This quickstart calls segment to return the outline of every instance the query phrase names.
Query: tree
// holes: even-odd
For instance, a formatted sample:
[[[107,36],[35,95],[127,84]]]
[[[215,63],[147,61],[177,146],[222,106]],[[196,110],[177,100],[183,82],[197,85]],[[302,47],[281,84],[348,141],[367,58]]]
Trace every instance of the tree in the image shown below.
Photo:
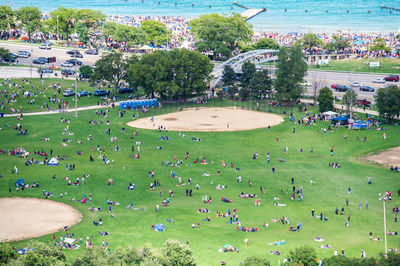
[[[139,61],[129,67],[127,79],[130,84],[134,84],[139,87],[143,88],[147,95],[154,97],[156,92],[161,98],[170,97],[176,99],[181,98],[185,99],[191,97],[202,94],[207,88],[207,81],[212,70],[213,66],[207,57],[197,52],[184,49],[176,49],[169,51],[157,51],[152,54],[144,54]]]
[[[240,80],[240,84],[241,88],[239,92],[240,96],[245,99],[247,99],[250,95],[250,83],[252,79],[253,79],[256,72],[256,69],[255,64],[254,64],[249,61],[247,61],[243,63],[242,68],[242,74]]]
[[[323,259],[323,261],[324,265],[331,266],[345,266],[349,265],[356,266],[372,266],[377,265],[377,260],[373,257],[367,259],[359,258],[355,258],[339,256],[334,256],[327,258]],[[384,264],[378,264],[381,265],[386,265]]]
[[[105,21],[106,17],[106,15],[102,13],[100,12],[102,11],[97,11],[89,9],[79,9],[81,10],[77,10],[77,17],[80,22],[84,24],[87,28],[91,28],[94,29],[98,26],[99,22]]]
[[[307,64],[304,59],[300,46],[296,45],[289,48],[283,47],[279,48],[277,69],[275,74],[276,76],[275,86],[276,90],[276,96],[279,102],[283,102],[294,103],[300,98],[303,88],[300,84],[303,80],[308,68]]]
[[[114,95],[116,96],[120,82],[125,78],[128,67],[128,60],[124,58],[122,53],[113,52],[103,55],[95,64],[94,72],[90,78],[94,81],[100,81],[104,80],[110,83],[114,86]],[[133,56],[130,60],[135,61],[137,57]]]
[[[251,80],[249,86],[250,94],[253,99],[262,99],[266,97],[271,91],[272,87],[272,82],[269,76],[268,70],[266,69],[261,70],[263,71],[257,71],[254,75],[254,76]]]
[[[297,263],[306,266],[312,265],[313,266],[316,264],[314,259],[317,259],[317,255],[315,249],[311,247],[306,246],[302,246],[290,251],[289,254],[289,261],[293,263]]]
[[[106,40],[112,36],[114,36],[114,35],[116,31],[117,25],[120,25],[113,22],[107,22],[101,27],[102,33],[103,35]]]
[[[104,249],[97,247],[93,248],[85,249],[82,254],[73,261],[72,265],[75,266],[91,266],[104,265],[108,265],[107,261],[107,257],[105,253]]]
[[[334,99],[333,95],[332,90],[327,87],[325,87],[320,90],[320,92],[318,98],[317,98],[319,106],[319,111],[321,112],[332,111],[333,109],[333,103]]]
[[[376,96],[375,94],[375,99],[376,103],[380,116],[381,116],[389,121],[392,121],[395,117],[400,115],[400,89],[396,86],[389,86],[391,87],[382,88],[378,89]]]
[[[86,44],[89,40],[89,29],[85,23],[78,22],[76,25],[76,26],[75,30],[78,36],[80,41]]]
[[[279,45],[274,39],[268,38],[261,38],[257,43],[253,45],[253,49],[257,50],[260,49],[269,49],[278,50],[280,46]]]
[[[11,27],[14,27],[15,22],[14,21],[14,13],[10,6],[3,5],[1,6],[0,7],[0,31],[7,31],[11,30]]]
[[[16,258],[16,255],[14,251],[8,243],[0,243],[0,265],[3,265],[10,264],[8,263]]]
[[[377,52],[377,56],[379,56],[382,52],[387,53],[391,52],[391,48],[385,44],[384,40],[381,38],[377,38],[369,49],[371,51]]]
[[[250,257],[247,257],[243,262],[243,266],[269,266],[270,264],[269,260],[266,258],[265,258],[254,256]]]
[[[11,52],[9,51],[10,50],[2,47],[0,47],[0,62],[5,59],[9,59],[11,56]]]
[[[19,26],[25,30],[28,34],[29,41],[30,39],[31,41],[31,36],[36,30],[41,28],[41,11],[36,7],[21,7],[20,9],[16,10],[16,16],[18,23]]]
[[[71,8],[58,7],[58,9],[54,10],[50,13],[50,17],[51,18],[46,21],[49,26],[56,32],[58,28],[61,35],[65,36],[67,41],[69,37],[75,30],[75,27],[78,21],[78,13],[77,9]],[[58,20],[58,25],[57,23]]]
[[[107,265],[140,265],[143,260],[138,250],[133,247],[129,246],[126,248],[118,248],[116,249],[108,255],[107,260]]]
[[[162,265],[176,265],[176,266],[180,265],[191,266],[196,265],[195,261],[192,255],[192,253],[188,245],[182,243],[177,240],[167,240],[164,244],[162,250],[162,251],[165,261]]]
[[[322,40],[312,33],[306,33],[302,38],[297,40],[295,43],[296,45],[300,45],[304,48],[309,49],[311,49],[315,47],[319,47],[323,45],[323,44]]]
[[[332,52],[337,51],[341,51],[347,48],[351,47],[349,40],[340,35],[333,35],[332,38],[329,43],[325,45],[325,49],[328,51]]]
[[[222,16],[218,14],[209,14],[207,15],[203,15],[196,19],[190,21],[191,31],[197,39],[196,46],[198,51],[211,50],[215,56],[220,53],[226,57],[230,57],[232,53],[238,46],[237,42],[239,39],[244,42],[249,41],[253,33],[251,24],[247,23],[238,13],[230,17]]]
[[[116,24],[115,27],[113,34],[112,32],[113,39],[119,42],[124,42],[129,45],[132,46],[137,44],[141,44],[145,43],[146,39],[146,34],[142,29],[126,25],[118,24]]]
[[[84,65],[80,66],[79,70],[82,78],[89,79],[93,73],[93,71],[92,67],[91,67],[87,65]]]
[[[166,25],[160,22],[153,20],[148,20],[142,22],[140,29],[146,33],[146,39],[147,41],[152,43],[156,46],[162,45],[167,43],[167,40],[168,30]]]
[[[225,65],[224,67],[222,79],[224,86],[227,86],[228,88],[234,85],[235,81],[235,77],[236,77],[235,73],[233,69],[230,65]]]
[[[350,118],[352,118],[353,110],[353,108],[357,102],[357,95],[354,90],[350,89],[344,94],[343,99],[342,98],[344,104],[346,105],[347,109],[350,114]]]
[[[35,241],[31,241],[28,245],[31,249],[28,250],[25,255],[18,258],[18,260],[24,265],[32,266],[37,265],[49,266],[56,265],[63,265],[66,261],[65,255],[61,246],[56,246],[53,244],[48,244],[41,242]]]

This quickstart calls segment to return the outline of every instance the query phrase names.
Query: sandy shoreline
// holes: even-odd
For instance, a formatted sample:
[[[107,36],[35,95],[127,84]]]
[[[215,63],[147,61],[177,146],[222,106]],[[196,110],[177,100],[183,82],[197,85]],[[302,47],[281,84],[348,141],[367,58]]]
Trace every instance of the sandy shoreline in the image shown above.
[[[234,108],[213,108],[208,108],[186,109],[182,111],[156,116],[154,116],[154,121],[151,121],[150,117],[140,119],[127,123],[128,126],[146,129],[157,129],[161,125],[168,130],[177,131],[191,131],[214,132],[234,131],[255,129],[278,125],[284,121],[284,120],[280,115]]]
[[[14,241],[37,237],[56,232],[65,226],[71,226],[76,224],[81,221],[82,215],[79,211],[69,205],[49,200],[33,198],[23,198],[17,197],[7,198],[0,198],[0,211],[1,215],[0,224],[0,242]]]

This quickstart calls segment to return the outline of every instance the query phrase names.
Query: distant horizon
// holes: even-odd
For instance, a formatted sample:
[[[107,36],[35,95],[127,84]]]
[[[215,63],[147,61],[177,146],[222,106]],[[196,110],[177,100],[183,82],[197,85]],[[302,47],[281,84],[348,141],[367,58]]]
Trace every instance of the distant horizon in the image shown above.
[[[267,8],[266,12],[261,13],[248,21],[256,32],[278,32],[282,33],[291,32],[333,32],[343,30],[354,32],[373,33],[388,32],[400,32],[400,11],[390,11],[380,7],[390,5],[384,0],[372,0],[367,3],[362,0],[347,1],[343,0],[332,1],[328,0],[272,0],[266,1],[244,0],[237,3],[252,8]],[[100,11],[108,15],[149,16],[166,16],[191,18],[210,13],[229,14],[233,12],[242,13],[245,9],[239,7],[230,2],[222,0],[207,1],[193,0],[142,0],[112,0],[112,5],[109,0],[50,0],[46,2],[35,0],[14,1],[10,0],[1,0],[0,4],[9,4],[14,10],[23,6],[36,6],[44,13],[48,14],[59,7],[75,8],[82,9],[86,8]],[[396,7],[400,9],[400,3]]]

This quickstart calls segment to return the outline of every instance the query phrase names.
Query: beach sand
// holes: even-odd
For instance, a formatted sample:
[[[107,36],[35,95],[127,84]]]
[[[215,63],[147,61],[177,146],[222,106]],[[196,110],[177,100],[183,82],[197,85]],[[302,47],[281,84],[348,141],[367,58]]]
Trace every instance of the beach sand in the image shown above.
[[[82,217],[81,213],[69,205],[48,200],[32,198],[17,198],[0,198],[0,211],[1,215],[0,224],[0,242],[14,241],[19,240],[36,237],[56,232],[65,226],[71,226],[81,221]]]
[[[158,129],[159,125],[165,126],[167,130],[178,131],[203,131],[207,132],[220,131],[234,131],[255,129],[260,128],[264,128],[282,123],[285,120],[279,115],[261,112],[232,108],[204,108],[188,109],[178,112],[161,115],[154,117],[154,122],[152,122],[150,117],[140,119],[127,123],[128,126],[146,129]]]

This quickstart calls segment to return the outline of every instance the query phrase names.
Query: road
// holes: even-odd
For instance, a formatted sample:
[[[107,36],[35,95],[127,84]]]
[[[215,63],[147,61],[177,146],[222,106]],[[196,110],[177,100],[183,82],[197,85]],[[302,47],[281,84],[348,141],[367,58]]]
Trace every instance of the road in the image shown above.
[[[27,58],[18,58],[19,64],[30,66],[32,64],[32,60],[36,59],[39,57],[56,57],[56,63],[53,65],[59,68],[63,68],[60,64],[73,57],[65,53],[70,50],[77,50],[72,48],[70,49],[57,48],[53,48],[50,50],[46,50],[38,48],[38,44],[33,46],[21,44],[0,42],[0,47],[2,47],[10,50],[10,52],[15,54],[21,50],[27,51],[31,53],[31,57]],[[95,62],[101,57],[98,55],[90,55],[84,54],[82,50],[80,54],[83,54],[83,58],[76,58],[81,61],[86,65],[94,66]],[[34,66],[50,67],[53,64],[37,65],[32,65]],[[68,68],[71,69],[77,69],[80,67],[78,66]]]

